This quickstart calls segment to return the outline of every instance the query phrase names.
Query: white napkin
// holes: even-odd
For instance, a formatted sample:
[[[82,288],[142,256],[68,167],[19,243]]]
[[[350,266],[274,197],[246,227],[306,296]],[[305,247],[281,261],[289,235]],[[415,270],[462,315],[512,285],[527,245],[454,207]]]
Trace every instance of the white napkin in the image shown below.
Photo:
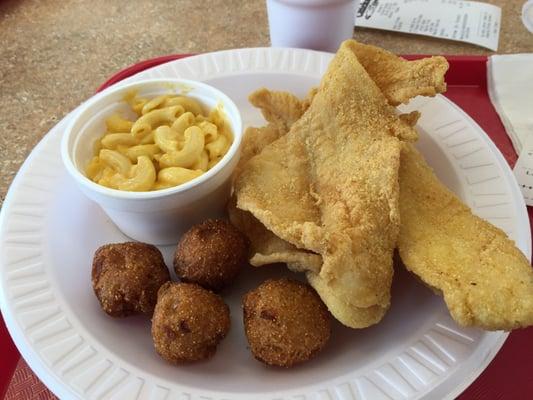
[[[533,206],[533,54],[515,54],[513,55],[496,55],[490,57],[487,70],[489,96],[513,144],[515,150],[519,156],[513,170],[514,174],[527,205]]]
[[[528,54],[496,55],[490,57],[487,68],[488,90],[490,98],[507,132],[511,139],[516,152],[520,154],[529,135],[533,136],[533,52]]]

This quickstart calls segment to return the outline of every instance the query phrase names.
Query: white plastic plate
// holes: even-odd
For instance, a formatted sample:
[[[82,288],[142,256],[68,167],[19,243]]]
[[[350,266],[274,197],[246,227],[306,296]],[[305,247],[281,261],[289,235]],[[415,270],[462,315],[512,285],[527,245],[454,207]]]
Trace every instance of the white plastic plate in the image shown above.
[[[442,300],[403,270],[396,270],[392,293],[392,307],[382,322],[368,329],[354,331],[335,323],[331,340],[326,349],[311,362],[289,370],[266,367],[251,357],[243,332],[240,300],[242,295],[268,277],[291,274],[281,267],[248,268],[236,284],[224,294],[232,312],[232,328],[214,358],[207,362],[177,367],[166,363],[153,350],[150,334],[150,320],[142,317],[112,319],[102,312],[91,288],[90,274],[93,251],[102,244],[127,240],[98,207],[83,196],[69,179],[61,163],[59,143],[69,115],[47,134],[27,159],[11,186],[0,216],[0,306],[8,328],[24,358],[46,385],[62,399],[265,399],[379,400],[386,399],[453,398],[468,386],[485,368],[505,341],[506,333],[461,328],[451,320]],[[473,120],[442,95],[431,99],[416,99],[404,109],[421,111],[419,147],[441,179],[480,215],[506,231],[527,256],[531,255],[529,223],[520,191],[505,160],[487,136]],[[127,81],[159,77],[179,77],[204,81],[227,93],[240,108],[246,125],[263,124],[262,116],[247,101],[247,94],[260,87],[289,91],[301,96],[318,83],[333,55],[325,53],[290,49],[258,48],[225,51],[201,55],[168,63],[131,77]],[[173,248],[161,248],[170,267]]]

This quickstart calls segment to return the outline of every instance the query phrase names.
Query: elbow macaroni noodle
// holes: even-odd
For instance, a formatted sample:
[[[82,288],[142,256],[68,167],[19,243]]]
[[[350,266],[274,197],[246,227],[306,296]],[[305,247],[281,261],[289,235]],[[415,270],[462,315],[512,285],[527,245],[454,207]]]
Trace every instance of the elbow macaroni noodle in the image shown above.
[[[173,95],[164,95],[149,99],[140,98],[133,94],[128,94],[125,100],[138,117],[134,122],[115,114],[107,118],[105,123],[107,131],[95,144],[95,155],[86,168],[86,175],[96,183],[114,189],[129,191],[147,191],[163,189],[179,185],[198,177],[211,168],[226,154],[233,140],[230,128],[221,111],[217,108],[211,111],[207,117],[203,114],[201,105],[195,100],[189,97]]]

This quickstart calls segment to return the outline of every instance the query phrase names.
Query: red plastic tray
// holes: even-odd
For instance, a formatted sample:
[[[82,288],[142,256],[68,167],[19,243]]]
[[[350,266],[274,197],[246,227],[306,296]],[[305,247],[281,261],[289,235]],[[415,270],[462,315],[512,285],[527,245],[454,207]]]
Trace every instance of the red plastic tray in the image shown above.
[[[533,398],[533,327],[525,329],[513,331],[498,354],[478,379],[457,398],[461,400],[524,399]],[[486,68],[487,58],[483,56],[447,56],[450,66],[446,78],[448,89],[445,95],[467,112],[485,131],[495,143],[511,166],[516,162],[517,156],[501,122],[487,94]],[[20,356],[10,338],[0,317],[0,399],[3,397]],[[159,57],[141,62],[116,73],[96,90],[99,91],[137,73],[160,64],[189,56],[189,54],[182,54]],[[424,57],[423,56],[406,56],[409,60]],[[528,208],[530,223],[533,215],[532,209]]]

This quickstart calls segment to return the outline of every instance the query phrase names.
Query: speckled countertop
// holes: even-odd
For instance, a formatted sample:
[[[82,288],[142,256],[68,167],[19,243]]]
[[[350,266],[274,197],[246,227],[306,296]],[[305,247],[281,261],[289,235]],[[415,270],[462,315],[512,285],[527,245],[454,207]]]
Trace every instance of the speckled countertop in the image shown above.
[[[24,160],[44,134],[67,113],[93,94],[95,89],[113,73],[131,64],[145,59],[168,54],[202,52],[231,48],[269,46],[268,24],[264,0],[208,0],[204,1],[162,0],[151,2],[139,0],[5,0],[0,3],[0,202],[4,199],[11,181]],[[355,29],[355,37],[362,41],[380,46],[401,54],[492,54],[487,50],[471,45],[416,36],[362,29]],[[523,27],[520,17],[521,7],[525,0],[493,0],[489,2],[503,7],[503,17],[499,53],[533,52],[533,35]]]

